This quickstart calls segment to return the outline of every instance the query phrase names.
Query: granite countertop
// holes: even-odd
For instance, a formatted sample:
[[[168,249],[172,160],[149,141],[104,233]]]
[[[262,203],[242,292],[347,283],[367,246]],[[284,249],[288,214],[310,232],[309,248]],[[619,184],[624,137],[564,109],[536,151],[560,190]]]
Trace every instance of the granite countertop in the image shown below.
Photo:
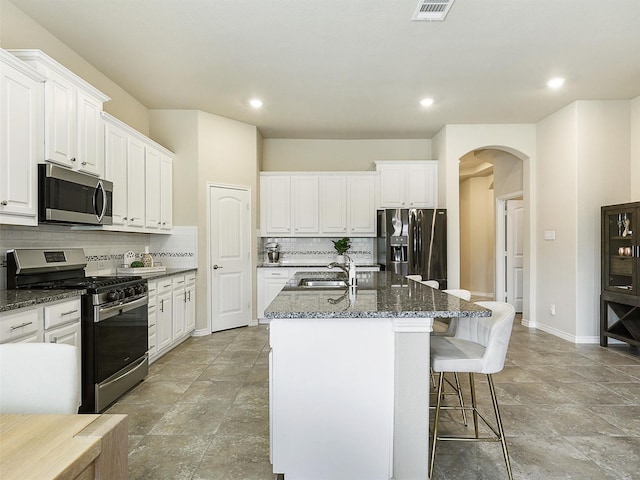
[[[24,289],[10,290],[0,290],[0,312],[8,311],[20,308],[32,306],[80,296],[86,292],[82,289],[76,290],[72,289],[56,290],[52,289],[44,290],[28,290]],[[164,272],[157,272],[140,275],[143,279],[150,280],[154,280],[194,271],[198,268],[169,268]]]
[[[345,275],[337,272],[300,272],[293,276],[265,311],[265,318],[422,318],[445,317],[483,317],[491,315],[491,311],[472,303],[391,272],[363,272],[357,274],[357,287],[353,293],[348,288],[334,289],[298,287],[301,278],[346,279]]]
[[[262,262],[257,265],[258,268],[326,268],[330,262],[318,263],[280,263],[274,264],[272,263]],[[380,267],[380,265],[376,263],[377,264],[356,264],[356,268],[363,268]]]
[[[37,305],[81,296],[86,291],[82,289],[78,290],[25,290],[22,289],[18,290],[0,290],[0,312],[5,312],[25,307],[29,307]]]

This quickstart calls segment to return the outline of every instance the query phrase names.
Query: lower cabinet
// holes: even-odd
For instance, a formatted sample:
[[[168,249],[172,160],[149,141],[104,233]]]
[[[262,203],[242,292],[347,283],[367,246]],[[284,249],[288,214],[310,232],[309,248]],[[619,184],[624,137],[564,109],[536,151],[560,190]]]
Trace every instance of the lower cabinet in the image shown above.
[[[149,320],[149,362],[153,362],[190,336],[195,328],[195,287],[196,275],[194,271],[189,273],[166,277],[148,282],[149,294],[148,316]]]

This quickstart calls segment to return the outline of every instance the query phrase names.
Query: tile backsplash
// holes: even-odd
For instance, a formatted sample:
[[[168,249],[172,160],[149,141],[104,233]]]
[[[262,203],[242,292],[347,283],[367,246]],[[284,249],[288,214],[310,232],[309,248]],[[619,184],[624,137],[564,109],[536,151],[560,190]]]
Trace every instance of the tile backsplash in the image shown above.
[[[262,237],[258,243],[259,251],[258,253],[261,260],[265,258],[265,244],[269,242],[278,242],[279,246],[281,264],[327,264],[335,260],[336,254],[332,240],[336,240],[341,237],[331,238],[274,237]],[[376,238],[354,237],[350,238],[352,246],[347,253],[357,265],[371,265],[376,263],[376,259],[374,250]]]
[[[144,252],[145,246],[149,246],[149,250],[155,261],[169,268],[188,268],[197,267],[197,226],[174,227],[172,235],[161,235],[72,229],[68,226],[48,225],[40,225],[36,227],[19,227],[0,225],[0,289],[6,288],[6,251],[15,248],[83,248],[87,259],[86,273],[90,275],[100,274],[105,275],[114,273],[116,268],[123,264],[124,253],[131,250],[138,255]]]

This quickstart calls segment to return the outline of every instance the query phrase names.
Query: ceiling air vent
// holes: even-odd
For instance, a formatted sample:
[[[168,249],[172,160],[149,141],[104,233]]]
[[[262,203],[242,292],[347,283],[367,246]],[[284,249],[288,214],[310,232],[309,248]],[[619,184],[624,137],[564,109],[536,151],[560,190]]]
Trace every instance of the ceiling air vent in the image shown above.
[[[415,21],[443,21],[452,5],[455,0],[420,0],[420,1],[412,18]]]

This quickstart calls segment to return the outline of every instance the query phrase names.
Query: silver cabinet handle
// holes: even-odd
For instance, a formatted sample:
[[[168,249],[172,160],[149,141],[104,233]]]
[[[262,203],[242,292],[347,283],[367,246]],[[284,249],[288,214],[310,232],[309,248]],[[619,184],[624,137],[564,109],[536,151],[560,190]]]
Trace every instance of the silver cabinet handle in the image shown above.
[[[74,157],[72,157],[71,160],[71,162],[76,162],[76,158]]]
[[[123,220],[127,220],[127,217],[123,217]]]
[[[26,322],[19,325],[13,326],[10,327],[10,331],[12,331],[29,325],[33,324],[32,320],[31,322]]]
[[[85,161],[81,162],[82,165],[84,166],[88,163]]]
[[[161,304],[160,308],[161,312],[165,312],[164,311],[163,307],[164,299],[161,299]]]
[[[219,265],[215,264],[211,267],[215,270],[223,268],[222,266],[217,266]]]
[[[2,200],[4,201],[0,202],[1,205],[4,206],[8,205],[8,201],[6,200]]]
[[[184,294],[184,298],[183,302],[186,303],[187,301],[187,293],[185,290]]]
[[[61,313],[61,316],[69,315],[75,313],[76,313],[79,311],[76,309],[71,311]]]
[[[190,289],[188,292],[188,300],[191,301],[190,294]]]
[[[154,327],[155,326],[155,322],[154,324],[150,324],[148,328]]]

